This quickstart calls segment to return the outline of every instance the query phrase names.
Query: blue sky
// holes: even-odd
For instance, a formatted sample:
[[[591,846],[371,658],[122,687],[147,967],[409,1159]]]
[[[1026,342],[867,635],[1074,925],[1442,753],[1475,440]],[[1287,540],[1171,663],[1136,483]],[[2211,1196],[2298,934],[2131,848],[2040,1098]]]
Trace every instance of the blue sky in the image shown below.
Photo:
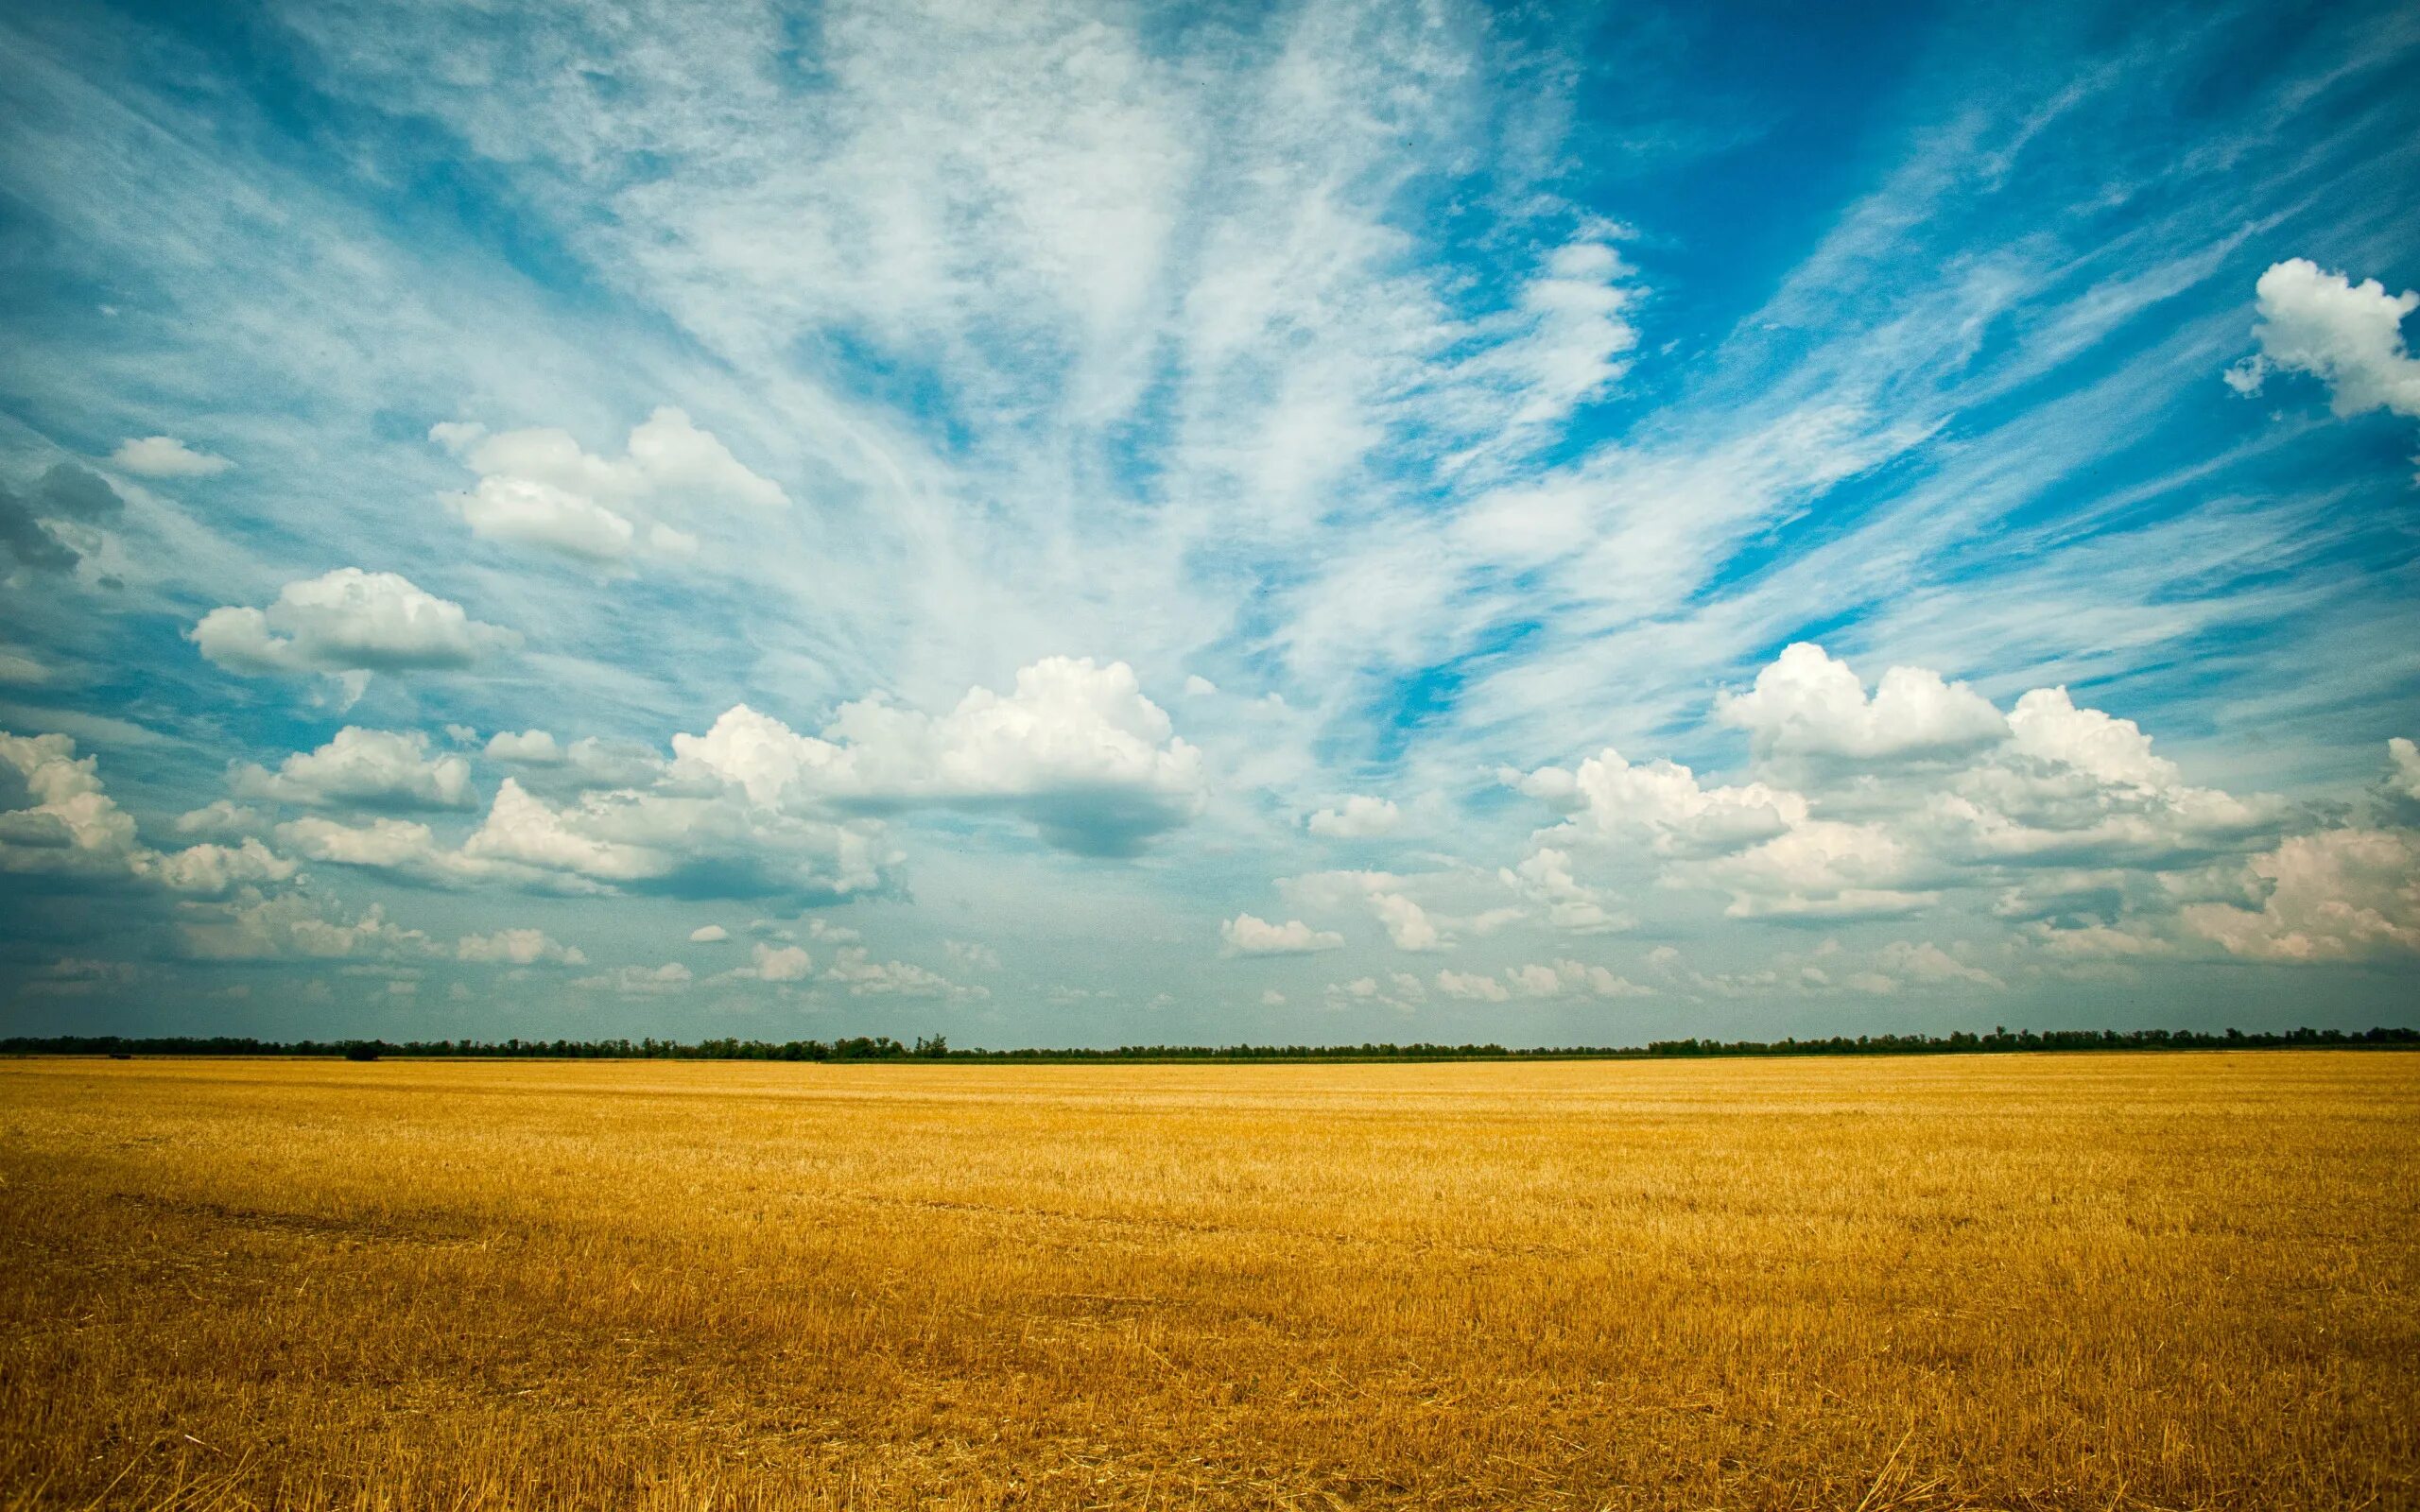
[[[2420,928],[2420,370],[2405,319],[2420,302],[2420,22],[2402,7],[1956,8],[1299,6],[85,6],[0,8],[0,1001],[9,1031],[439,1037],[936,1033],[974,1044],[1433,1040],[1565,1044],[1974,1027],[2412,1023]]]

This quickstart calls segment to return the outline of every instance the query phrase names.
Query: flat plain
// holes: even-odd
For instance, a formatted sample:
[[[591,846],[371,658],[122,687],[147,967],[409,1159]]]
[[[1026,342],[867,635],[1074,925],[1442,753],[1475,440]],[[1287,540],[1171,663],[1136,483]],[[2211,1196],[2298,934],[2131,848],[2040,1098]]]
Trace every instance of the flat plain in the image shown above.
[[[2420,1505],[2420,1055],[2273,1052],[1927,1058],[1273,1066],[11,1060],[0,1078],[0,1505],[885,1507],[2340,1507]]]

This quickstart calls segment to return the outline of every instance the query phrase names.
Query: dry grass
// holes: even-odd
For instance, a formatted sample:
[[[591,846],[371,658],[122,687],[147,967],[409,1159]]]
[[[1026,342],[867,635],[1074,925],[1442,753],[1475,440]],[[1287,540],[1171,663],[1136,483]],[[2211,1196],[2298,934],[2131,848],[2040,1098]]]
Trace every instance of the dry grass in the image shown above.
[[[2420,1055],[2274,1054],[1900,1060],[1243,1068],[45,1061],[0,1065],[0,1504],[242,1506],[997,1506],[2348,1507],[2420,1503]]]

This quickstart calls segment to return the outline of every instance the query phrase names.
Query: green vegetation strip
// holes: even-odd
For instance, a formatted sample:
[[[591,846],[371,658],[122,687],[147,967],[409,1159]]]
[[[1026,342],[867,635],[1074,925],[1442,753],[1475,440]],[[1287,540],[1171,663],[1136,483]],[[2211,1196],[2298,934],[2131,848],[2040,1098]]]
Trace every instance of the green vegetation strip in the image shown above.
[[[2278,1033],[2073,1030],[1866,1036],[1772,1041],[1661,1040],[1635,1047],[1506,1047],[1495,1044],[1146,1046],[996,1050],[951,1048],[940,1034],[907,1044],[885,1036],[776,1042],[722,1039],[685,1043],[650,1038],[587,1040],[268,1041],[241,1038],[19,1037],[0,1040],[0,1055],[135,1056],[338,1057],[359,1060],[398,1057],[679,1059],[829,1062],[926,1060],[1016,1062],[1277,1062],[1634,1059],[1801,1056],[1873,1056],[2270,1049],[2420,1049],[2420,1029],[2376,1027],[2359,1032],[2298,1028]]]

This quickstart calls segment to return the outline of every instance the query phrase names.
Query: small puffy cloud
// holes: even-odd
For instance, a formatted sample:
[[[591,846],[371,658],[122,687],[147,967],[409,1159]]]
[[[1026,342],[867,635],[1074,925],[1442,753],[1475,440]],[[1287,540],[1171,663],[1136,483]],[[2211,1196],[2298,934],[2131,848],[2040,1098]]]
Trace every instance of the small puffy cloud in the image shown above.
[[[26,803],[0,815],[0,869],[60,875],[112,875],[127,873],[139,850],[134,822],[106,793],[95,756],[77,757],[74,739],[60,733],[23,736],[0,732],[0,762],[12,769]]]
[[[954,964],[963,971],[995,971],[1000,969],[1001,961],[996,952],[988,946],[978,942],[946,939],[942,942],[944,950]]]
[[[687,967],[674,961],[658,967],[624,966],[591,976],[574,979],[570,985],[579,990],[612,993],[631,997],[673,995],[687,990],[694,976]]]
[[[1468,1001],[1506,1002],[1514,999],[1594,998],[1607,1000],[1652,995],[1652,989],[1634,984],[1604,967],[1561,957],[1550,963],[1530,963],[1507,969],[1500,977],[1446,971],[1439,972],[1435,983],[1441,994]]]
[[[662,554],[693,551],[697,538],[659,517],[666,511],[737,505],[755,509],[780,508],[788,503],[783,489],[741,464],[722,442],[678,409],[666,406],[631,433],[623,458],[609,459],[587,454],[568,433],[549,427],[489,435],[478,425],[446,421],[432,428],[431,437],[480,476],[471,490],[450,496],[447,503],[479,537],[540,547],[592,563],[618,563],[644,548]]]
[[[875,889],[896,858],[871,821],[836,822],[801,817],[748,802],[740,792],[623,791],[586,794],[565,806],[549,805],[509,777],[500,785],[485,820],[460,849],[466,860],[510,865],[623,889],[694,897],[744,897],[786,894],[840,898]]]
[[[1275,924],[1245,912],[1220,925],[1220,936],[1227,954],[1248,955],[1303,954],[1339,949],[1345,943],[1340,933],[1315,930],[1300,919]]]
[[[0,874],[31,876],[93,885],[147,885],[196,897],[218,897],[234,890],[290,881],[299,868],[251,837],[233,845],[205,843],[164,853],[140,843],[134,822],[105,791],[95,757],[77,757],[73,739],[57,733],[26,737],[0,731],[0,791],[22,794],[22,804],[0,812]]]
[[[1284,993],[1273,988],[1263,990],[1259,1000],[1262,1006],[1284,1006],[1288,1001]]]
[[[1760,782],[1710,788],[1701,785],[1690,768],[1663,759],[1637,766],[1610,747],[1571,772],[1553,766],[1524,774],[1508,771],[1498,775],[1511,785],[1569,816],[1565,829],[1575,836],[1607,840],[1644,840],[1660,855],[1696,855],[1734,850],[1783,834],[1808,816],[1807,802],[1802,795]]]
[[[426,593],[399,575],[345,568],[286,585],[268,609],[228,606],[211,610],[187,635],[207,658],[228,670],[244,674],[382,672],[465,668],[519,644],[516,633],[472,619],[460,605]]]
[[[1971,692],[1923,669],[1894,668],[1871,696],[1847,667],[1810,645],[1796,645],[1759,676],[1754,689],[1722,703],[1722,721],[1749,731],[1761,758],[1794,758],[1802,782],[1710,786],[1669,761],[1634,765],[1611,748],[1579,766],[1504,774],[1505,781],[1564,814],[1564,822],[1533,837],[1530,856],[1503,879],[1537,902],[1586,892],[1591,868],[1642,868],[1664,887],[1728,890],[1730,918],[1806,921],[1893,917],[1931,908],[1958,886],[1991,887],[2018,909],[2037,891],[2012,870],[2176,869],[2242,853],[2273,840],[2288,811],[2281,802],[2192,786],[2134,722],[2076,704],[2063,687],[2029,691],[2005,716]]]
[[[226,458],[188,447],[184,442],[165,435],[123,440],[108,458],[109,465],[122,472],[153,478],[184,478],[212,476],[228,471],[234,465]]]
[[[499,731],[487,742],[483,752],[491,759],[516,765],[538,766],[561,765],[566,758],[565,752],[550,732],[543,730],[530,730],[518,732]]]
[[[1445,970],[1439,972],[1435,980],[1436,988],[1446,997],[1468,1001],[1507,1002],[1512,995],[1511,988],[1495,977],[1480,973],[1465,973]]]
[[[436,952],[426,934],[391,923],[378,904],[349,919],[323,902],[291,891],[261,899],[189,907],[181,913],[178,927],[187,955],[209,960],[339,959],[393,960],[425,957]]]
[[[476,807],[479,797],[470,784],[470,762],[457,753],[431,753],[429,737],[419,731],[385,731],[347,726],[317,750],[290,754],[274,773],[250,763],[233,769],[230,783],[237,796],[313,808],[344,807],[392,810],[463,810]]]
[[[958,1002],[976,1001],[990,997],[988,988],[960,986],[923,967],[898,961],[875,962],[862,946],[844,946],[838,951],[835,962],[823,974],[822,981],[845,987],[852,995],[878,995],[945,999]]]
[[[563,744],[544,729],[499,732],[489,740],[483,749],[487,758],[522,769],[528,782],[554,787],[630,787],[645,785],[662,773],[665,764],[658,754],[630,742],[609,743],[592,735]]]
[[[694,930],[686,936],[691,943],[717,944],[728,942],[731,936],[727,929],[719,924],[706,924]]]
[[[2420,747],[2409,738],[2395,737],[2389,741],[2389,765],[2385,781],[2389,793],[2410,802],[2420,802]]]
[[[1437,925],[1419,903],[1400,893],[1373,891],[1369,899],[1372,909],[1388,933],[1391,941],[1397,950],[1411,953],[1425,953],[1443,949],[1446,943]]]
[[[795,983],[808,980],[813,971],[813,958],[804,949],[790,945],[777,945],[758,940],[752,948],[752,964],[719,973],[714,980],[752,980],[772,983]]]
[[[2411,831],[2343,829],[2290,837],[2247,863],[2247,870],[2269,890],[2258,910],[2223,903],[2195,903],[2181,911],[2187,927],[2236,955],[2276,962],[2304,963],[2352,961],[2420,955],[2420,834]]]
[[[1185,680],[1184,691],[1188,697],[1202,697],[1216,695],[1219,691],[1217,683],[1197,674],[1188,676]]]
[[[1382,836],[1399,828],[1403,816],[1397,804],[1388,799],[1350,794],[1340,807],[1322,809],[1310,816],[1305,825],[1310,833],[1323,837],[1351,839]]]
[[[456,887],[495,878],[499,872],[445,846],[425,823],[383,817],[357,826],[315,815],[280,824],[275,832],[280,845],[308,860],[379,872],[395,879],[437,887]]]
[[[1499,869],[1499,881],[1544,910],[1551,928],[1580,934],[1614,933],[1632,927],[1633,919],[1610,908],[1602,892],[1576,880],[1570,851],[1549,846],[1540,846],[1514,867]],[[1485,916],[1474,921],[1478,933],[1490,933],[1486,921],[1495,916]]]
[[[1412,1013],[1427,997],[1427,988],[1420,979],[1409,972],[1392,972],[1384,982],[1374,976],[1364,976],[1348,982],[1329,984],[1324,990],[1325,1003],[1330,1009],[1364,1006],[1382,1006],[1406,1014]]]
[[[1141,694],[1135,674],[1126,663],[1052,657],[1020,670],[1011,695],[975,688],[950,713],[936,717],[873,698],[843,705],[821,738],[804,735],[742,704],[726,712],[704,735],[675,735],[675,775],[706,775],[737,787],[759,807],[839,806],[878,813],[925,806],[1014,813],[1034,825],[1047,844],[1083,855],[1123,856],[1200,812],[1205,800],[1200,752],[1173,733],[1167,713]]]
[[[1330,909],[1353,906],[1364,908],[1386,929],[1391,942],[1398,950],[1416,954],[1446,949],[1452,943],[1435,919],[1405,890],[1409,880],[1388,872],[1373,870],[1334,870],[1281,879],[1278,885],[1284,895],[1311,908]]]
[[[2256,284],[2258,319],[2253,331],[2260,352],[2228,372],[2228,382],[2241,393],[2256,393],[2271,371],[2281,370],[2317,377],[2329,387],[2334,413],[2346,418],[2381,408],[2407,418],[2420,417],[2420,361],[2408,352],[2400,322],[2420,304],[2420,292],[2391,295],[2375,278],[2356,284],[2345,274],[2325,271],[2310,260],[2296,258],[2271,266]]]
[[[1962,682],[1947,682],[1936,672],[1915,667],[1890,667],[1871,696],[1851,667],[1809,643],[1792,644],[1760,672],[1747,694],[1723,693],[1716,702],[1720,722],[1748,732],[1756,755],[1852,759],[1868,763],[1893,759],[1950,757],[1998,742],[2008,734],[2008,723],[1996,707]]]
[[[178,851],[153,854],[145,869],[171,891],[211,897],[223,896],[238,888],[287,882],[298,873],[298,864],[274,853],[255,838],[247,838],[233,846],[211,843],[198,844]]]
[[[466,963],[513,966],[556,965],[575,967],[587,965],[587,958],[578,947],[565,946],[537,928],[514,928],[461,937],[457,943],[456,959]]]
[[[204,806],[180,815],[173,825],[179,834],[216,839],[236,838],[256,833],[265,827],[265,817],[258,811],[239,805],[226,799],[218,799]]]

